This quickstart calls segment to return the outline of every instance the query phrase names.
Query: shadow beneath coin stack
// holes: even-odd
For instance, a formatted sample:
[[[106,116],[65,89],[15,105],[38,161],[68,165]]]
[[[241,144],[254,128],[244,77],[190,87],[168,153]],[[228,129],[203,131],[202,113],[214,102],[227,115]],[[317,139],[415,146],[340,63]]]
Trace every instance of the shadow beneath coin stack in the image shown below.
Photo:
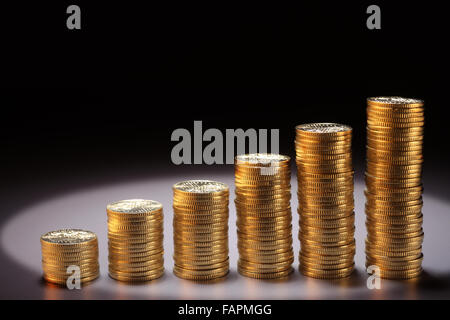
[[[448,291],[450,288],[450,273],[436,274],[432,274],[424,270],[420,278],[416,279],[415,282],[416,286],[421,289],[433,291]]]
[[[161,277],[154,279],[146,281],[123,281],[117,280],[108,275],[108,281],[112,281],[116,283],[120,286],[145,286],[151,284],[157,284],[164,281],[166,277],[166,273],[164,273]]]
[[[355,269],[352,274],[348,277],[340,279],[330,280],[329,280],[331,284],[345,288],[353,288],[360,287],[366,283],[367,275],[365,272],[362,272],[356,269]]]
[[[365,286],[366,281],[367,277],[365,272],[362,272],[356,269],[355,269],[350,276],[344,278],[336,279],[320,279],[318,278],[310,277],[300,274],[300,278],[301,277],[306,280],[312,280],[320,282],[329,284],[335,287],[348,288],[356,288],[360,287]]]

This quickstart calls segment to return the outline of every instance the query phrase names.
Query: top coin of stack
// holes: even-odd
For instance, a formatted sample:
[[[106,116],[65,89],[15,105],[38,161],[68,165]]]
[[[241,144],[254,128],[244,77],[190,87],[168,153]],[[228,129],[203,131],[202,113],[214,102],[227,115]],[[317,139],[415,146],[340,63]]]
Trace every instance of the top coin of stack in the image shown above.
[[[136,199],[130,199],[112,203],[107,206],[108,224],[109,274],[112,278],[121,281],[130,282],[149,281],[160,277],[164,274],[163,243],[163,208],[161,203],[152,200]]]
[[[64,229],[50,232],[41,236],[40,240],[42,249],[42,264],[44,275],[44,279],[50,282],[62,285],[66,284],[68,277],[72,275],[74,270],[67,269],[71,266],[78,267],[80,272],[80,282],[85,283],[96,279],[99,275],[98,250],[98,242],[97,237],[93,232],[76,229]]]
[[[374,265],[380,267],[380,276],[384,278],[401,279],[413,278],[419,276],[422,270],[421,265],[423,257],[421,250],[423,238],[422,221],[422,188],[421,178],[423,157],[422,150],[424,123],[424,114],[423,101],[415,99],[396,97],[376,97],[367,99],[367,163],[365,179],[366,183],[366,223],[368,234],[366,241],[366,266]]]
[[[228,220],[229,188],[225,183],[207,180],[191,180],[177,183],[173,187],[173,202],[174,216],[173,220],[174,254],[174,274],[180,278],[199,281],[212,280],[226,276],[229,271],[228,244]]]
[[[352,129],[345,125],[330,123],[311,123],[297,126],[295,143],[298,174],[298,190],[300,226],[299,237],[301,243],[300,260],[300,272],[307,276],[324,279],[332,279],[350,276],[354,268],[354,257],[355,251],[354,228],[353,172],[351,147]]]
[[[237,213],[238,246],[240,257],[238,264],[238,270],[243,276],[262,279],[271,279],[285,277],[293,271],[291,266],[293,261],[291,213],[290,200],[291,195],[290,190],[290,157],[277,154],[267,154],[261,153],[257,154],[238,155],[235,160],[235,171],[236,197],[235,201]]]

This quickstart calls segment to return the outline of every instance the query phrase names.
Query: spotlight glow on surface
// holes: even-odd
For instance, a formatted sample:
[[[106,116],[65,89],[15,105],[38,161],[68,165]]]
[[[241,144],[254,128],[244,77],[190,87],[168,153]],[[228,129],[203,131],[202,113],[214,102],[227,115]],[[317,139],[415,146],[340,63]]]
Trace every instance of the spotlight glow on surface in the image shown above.
[[[297,270],[298,262],[293,263],[296,270],[293,276],[284,281],[261,281],[240,276],[236,270],[236,266],[238,255],[236,243],[235,210],[233,203],[234,195],[234,184],[232,175],[222,173],[214,176],[201,174],[180,177],[172,176],[128,181],[120,183],[76,188],[75,190],[33,204],[20,210],[3,225],[1,231],[1,248],[11,260],[31,274],[34,282],[21,282],[20,274],[10,276],[16,278],[20,290],[27,290],[27,296],[41,299],[59,299],[63,298],[80,299],[372,299],[394,298],[399,299],[413,299],[429,295],[426,290],[410,283],[382,280],[382,290],[369,290],[366,286],[365,259],[364,252],[365,224],[363,182],[358,179],[355,184],[356,235],[357,249],[355,258],[357,271],[351,278],[337,281],[327,281],[305,278]],[[200,179],[213,179],[230,185],[230,203],[229,236],[231,273],[227,278],[219,282],[202,284],[179,279],[172,274],[172,255],[173,251],[172,230],[172,185],[179,181],[193,178]],[[143,284],[131,285],[118,282],[108,277],[106,204],[128,198],[140,198],[156,200],[163,204],[165,220],[164,225],[165,264],[166,272],[161,279]],[[79,290],[70,290],[45,284],[39,281],[41,274],[41,251],[39,239],[42,233],[61,228],[80,228],[96,232],[99,240],[101,276],[98,280]],[[424,226],[425,234],[423,268],[431,275],[447,274],[450,269],[450,234],[446,231],[450,223],[449,204],[432,196],[424,195]],[[292,182],[292,200],[294,251],[297,260],[299,250],[297,204],[296,195],[297,183],[293,175]]]

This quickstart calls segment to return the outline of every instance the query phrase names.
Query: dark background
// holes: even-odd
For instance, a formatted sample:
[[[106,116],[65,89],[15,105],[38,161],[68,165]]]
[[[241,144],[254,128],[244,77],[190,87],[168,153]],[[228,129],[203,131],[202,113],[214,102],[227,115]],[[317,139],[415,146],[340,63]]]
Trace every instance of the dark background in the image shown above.
[[[376,95],[398,95],[424,99],[426,103],[425,167],[442,170],[441,177],[446,177],[448,159],[447,77],[448,63],[446,19],[444,7],[427,3],[395,2],[328,3],[323,1],[266,3],[195,2],[146,4],[131,2],[72,1],[72,2],[2,4],[0,21],[1,47],[1,112],[0,140],[2,152],[2,181],[9,185],[44,176],[48,177],[69,171],[74,172],[106,168],[118,169],[135,165],[157,165],[170,166],[171,132],[179,126],[193,131],[193,120],[203,120],[203,128],[280,128],[281,152],[293,155],[294,125],[310,122],[338,122],[351,125],[354,129],[355,164],[363,164],[365,139],[365,98]],[[66,29],[66,9],[69,4],[79,4],[82,12],[82,27],[80,31]],[[371,4],[381,5],[382,30],[366,29],[366,7]]]

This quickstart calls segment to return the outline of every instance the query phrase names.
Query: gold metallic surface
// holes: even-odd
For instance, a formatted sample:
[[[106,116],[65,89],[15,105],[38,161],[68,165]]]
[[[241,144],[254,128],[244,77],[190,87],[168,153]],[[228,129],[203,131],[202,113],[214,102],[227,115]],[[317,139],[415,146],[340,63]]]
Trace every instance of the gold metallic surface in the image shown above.
[[[354,268],[354,256],[355,252],[354,239],[354,224],[353,173],[351,148],[352,130],[349,126],[331,123],[313,123],[297,126],[295,143],[298,184],[298,194],[300,223],[299,238],[301,245],[299,260],[300,264],[299,269],[302,274],[306,276],[323,279],[335,279],[349,276]]]
[[[191,180],[178,183],[173,186],[173,205],[174,215],[173,219],[174,261],[174,274],[178,277],[185,279],[199,281],[206,281],[223,277],[227,275],[229,270],[228,245],[228,221],[229,189],[227,185],[220,182],[205,180]]]
[[[185,181],[177,183],[173,186],[173,190],[175,194],[180,193],[185,193],[185,197],[195,197],[203,195],[208,196],[214,196],[218,194],[222,194],[224,195],[228,194],[228,187],[226,184],[219,182],[207,180],[188,180],[190,181]]]
[[[112,213],[137,214],[145,214],[162,210],[162,204],[156,201],[151,200],[137,199],[130,199],[128,200],[124,200],[112,203],[107,206],[107,211]]]
[[[290,203],[291,196],[290,187],[290,158],[284,155],[258,153],[252,154],[238,155],[235,159],[235,188],[236,199],[238,247],[240,258],[238,262],[238,270],[241,275],[258,279],[269,279],[284,278],[292,272],[293,255],[292,242],[292,228],[291,223],[292,217]]]
[[[97,236],[93,232],[77,229],[64,229],[50,232],[41,236],[42,259],[43,277],[46,281],[61,285],[65,285],[67,280],[73,273],[67,272],[69,266],[78,266],[80,273],[80,282],[83,283],[89,282],[99,277],[98,251],[98,243]]]
[[[97,238],[93,232],[76,229],[63,229],[60,230],[49,232],[41,236],[41,241],[49,244],[54,243],[60,245],[68,244],[69,245],[79,244],[83,244],[93,240]]]
[[[419,276],[422,270],[421,265],[423,257],[421,250],[423,239],[422,220],[422,193],[423,189],[421,181],[423,160],[422,149],[424,125],[424,109],[422,100],[398,97],[377,97],[367,99],[367,162],[365,179],[366,183],[366,224],[368,235],[366,241],[366,266],[375,265],[380,268],[380,277],[394,279],[409,279]]]
[[[111,278],[121,281],[128,282],[149,281],[161,277],[164,272],[163,225],[163,209],[162,204],[154,200],[134,199],[113,202],[107,206],[108,226],[109,274]]]

